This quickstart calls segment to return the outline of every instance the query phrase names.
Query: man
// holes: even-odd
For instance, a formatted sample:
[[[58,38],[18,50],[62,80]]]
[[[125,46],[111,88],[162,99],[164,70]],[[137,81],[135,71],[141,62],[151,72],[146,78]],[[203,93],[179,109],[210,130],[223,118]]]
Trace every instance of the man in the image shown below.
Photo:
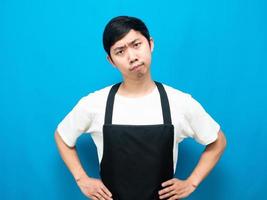
[[[190,195],[213,168],[219,159],[226,145],[226,140],[219,126],[205,111],[200,104],[189,95],[171,87],[152,80],[150,71],[151,59],[154,43],[145,24],[140,19],[126,16],[121,16],[112,19],[106,26],[103,35],[103,43],[109,62],[121,72],[123,79],[122,83],[109,86],[83,97],[73,109],[58,126],[55,135],[57,145],[63,159],[84,195],[92,199],[146,200],[165,199],[174,200],[184,198]],[[173,177],[177,159],[177,144],[187,137],[192,137],[198,142],[206,146],[197,165],[189,177],[185,181]],[[83,133],[90,133],[96,145],[100,164],[100,172],[101,180],[89,177],[84,170],[76,153],[75,145],[76,139]]]

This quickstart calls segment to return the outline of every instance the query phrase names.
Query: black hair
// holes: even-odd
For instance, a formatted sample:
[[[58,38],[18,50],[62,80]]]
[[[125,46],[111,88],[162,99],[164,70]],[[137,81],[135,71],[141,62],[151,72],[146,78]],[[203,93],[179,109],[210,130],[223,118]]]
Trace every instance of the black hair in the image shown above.
[[[150,35],[148,30],[144,22],[137,18],[128,16],[119,16],[110,20],[106,26],[103,33],[103,45],[106,52],[110,57],[110,49],[115,43],[121,39],[132,29],[141,33],[148,41],[149,43],[150,39]]]

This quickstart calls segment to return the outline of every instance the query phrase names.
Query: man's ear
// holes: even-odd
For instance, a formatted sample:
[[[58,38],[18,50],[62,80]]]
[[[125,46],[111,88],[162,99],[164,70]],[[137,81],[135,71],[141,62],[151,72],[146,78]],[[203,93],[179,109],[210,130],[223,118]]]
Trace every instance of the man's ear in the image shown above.
[[[112,66],[116,68],[116,66],[113,62],[112,59],[108,54],[107,57],[106,57],[108,61]]]
[[[154,49],[154,41],[152,37],[150,37],[150,42],[149,40],[150,43],[150,47],[152,53]]]

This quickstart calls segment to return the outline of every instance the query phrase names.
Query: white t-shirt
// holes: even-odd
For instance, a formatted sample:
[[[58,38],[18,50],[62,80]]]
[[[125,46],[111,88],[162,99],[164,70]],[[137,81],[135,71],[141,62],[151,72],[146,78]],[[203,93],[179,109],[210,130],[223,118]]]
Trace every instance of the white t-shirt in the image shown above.
[[[71,147],[75,146],[77,138],[83,133],[90,133],[97,148],[99,162],[101,162],[103,154],[103,134],[102,130],[104,122],[106,103],[111,86],[109,86],[89,94],[81,99],[77,104],[60,123],[57,128],[58,133],[66,144]],[[218,123],[212,119],[210,115],[206,112],[200,104],[189,95],[171,87],[163,84],[167,94],[170,106],[172,122],[174,126],[174,140],[175,144],[181,142],[184,138],[191,137],[201,144],[206,145],[216,140],[220,127]],[[114,104],[112,123],[115,124],[133,124],[138,125],[159,124],[163,124],[163,118],[160,97],[157,87],[155,87],[153,91],[145,96],[133,98],[121,96],[116,92]],[[178,149],[178,145],[173,145],[173,157],[174,171],[176,168]]]

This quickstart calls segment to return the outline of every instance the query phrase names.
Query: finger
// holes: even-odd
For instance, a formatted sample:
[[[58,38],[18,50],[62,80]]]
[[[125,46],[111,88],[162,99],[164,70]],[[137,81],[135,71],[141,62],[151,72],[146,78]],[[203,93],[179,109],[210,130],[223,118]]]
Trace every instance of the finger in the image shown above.
[[[174,184],[174,179],[169,179],[171,180],[166,181],[161,184],[163,186],[161,187],[166,187],[166,186]]]
[[[162,195],[171,191],[174,190],[174,186],[173,185],[168,187],[167,187],[163,189],[158,192],[160,196],[161,195]]]
[[[84,192],[84,195],[88,198],[94,200],[98,200],[98,198],[91,193],[89,192]]]
[[[96,192],[96,194],[95,192],[93,196],[97,198],[97,200],[102,200],[102,198],[100,194]]]
[[[175,195],[171,197],[166,200],[179,200],[179,199],[178,195]]]
[[[170,197],[174,195],[175,195],[175,191],[173,191],[175,190],[171,191],[167,193],[165,193],[165,194],[160,196],[160,199],[164,199],[168,197]]]
[[[105,193],[106,194],[110,197],[112,197],[112,193],[108,190],[106,186],[103,184],[103,186],[101,188]]]
[[[99,189],[98,193],[101,195],[102,199],[108,200],[112,200],[112,198],[107,195],[102,189]]]
[[[100,200],[95,196],[94,195],[90,196],[91,199],[94,200]]]

